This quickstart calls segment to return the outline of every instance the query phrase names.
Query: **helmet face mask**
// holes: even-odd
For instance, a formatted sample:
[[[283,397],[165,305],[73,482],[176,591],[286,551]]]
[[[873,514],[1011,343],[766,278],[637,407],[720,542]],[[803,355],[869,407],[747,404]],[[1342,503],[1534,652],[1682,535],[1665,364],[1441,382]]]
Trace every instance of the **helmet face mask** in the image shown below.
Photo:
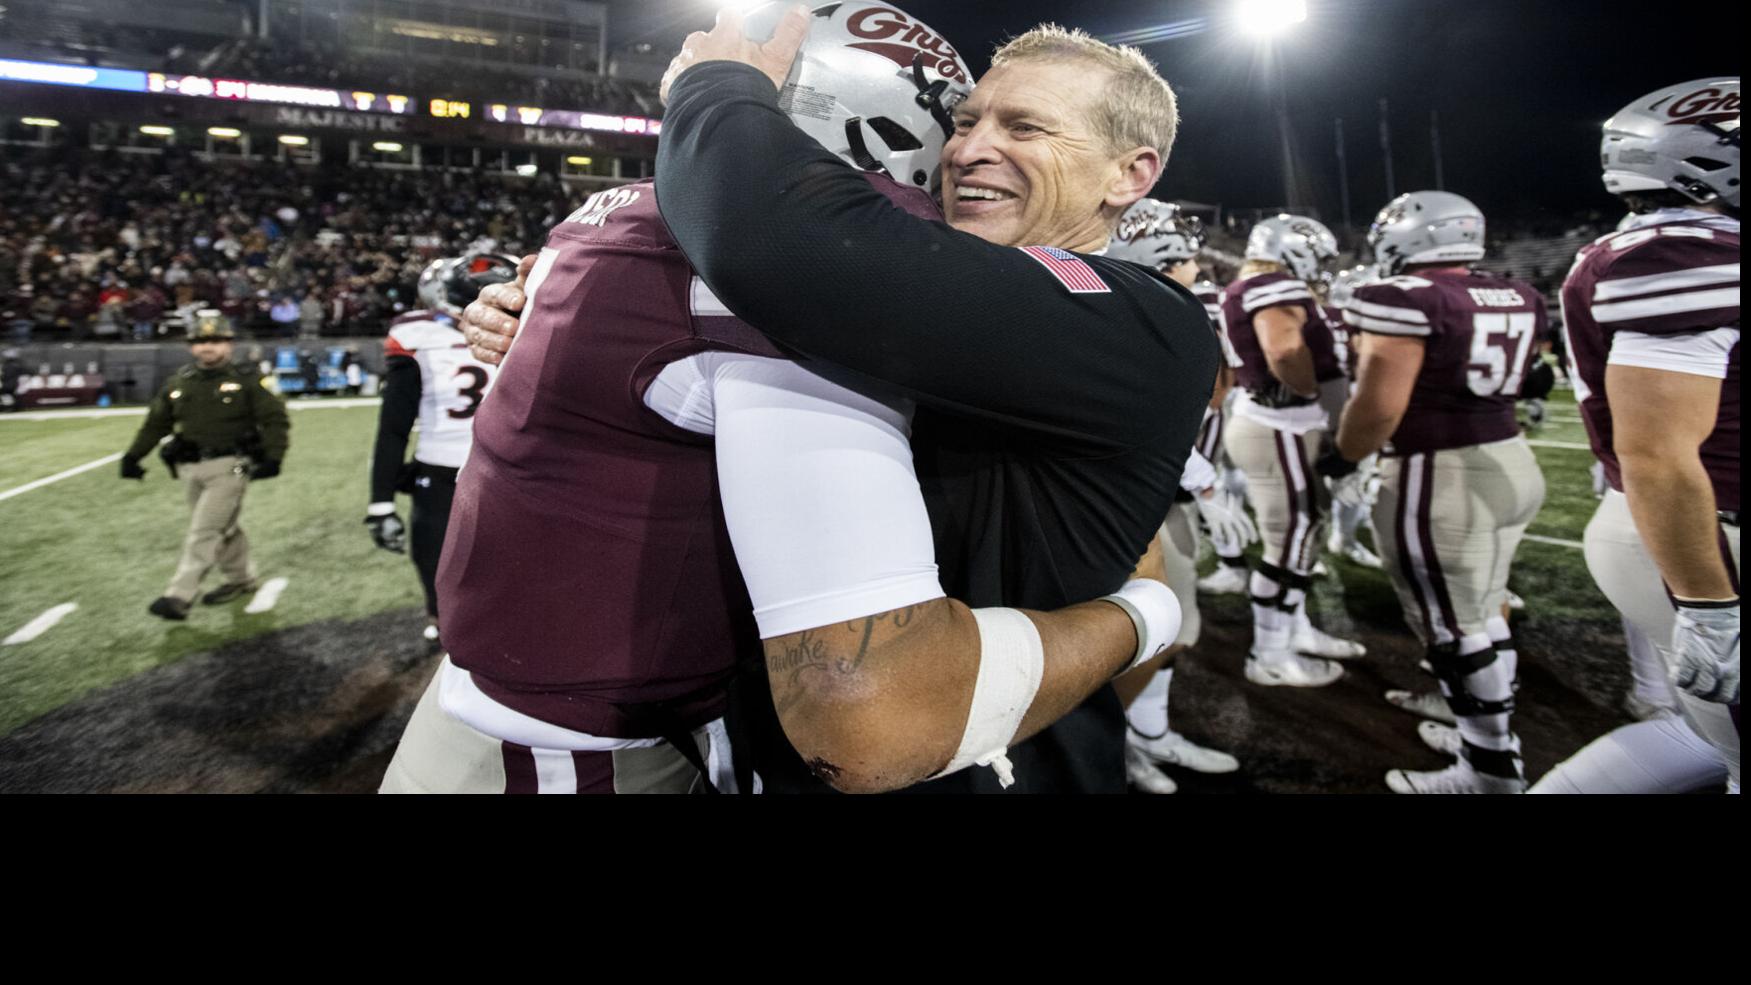
[[[1143,264],[1163,272],[1197,256],[1207,241],[1207,235],[1198,217],[1185,215],[1178,205],[1145,198],[1131,205],[1121,217],[1107,250],[1106,256]]]
[[[1604,124],[1601,146],[1602,179],[1608,191],[1618,196],[1669,189],[1701,205],[1721,203],[1736,211],[1739,207],[1740,79],[1719,77],[1680,83],[1643,96],[1618,111]]]
[[[518,261],[513,257],[489,253],[472,253],[458,257],[437,259],[428,264],[419,279],[416,293],[420,303],[430,309],[452,317],[459,317],[463,309],[477,297],[481,289],[492,284],[516,280]]]
[[[890,5],[847,0],[815,7],[809,34],[779,94],[779,106],[802,129],[827,149],[861,170],[885,173],[898,183],[935,191],[939,184],[941,150],[952,129],[952,109],[971,92],[972,74],[955,50],[932,29]],[[770,38],[787,5],[772,2],[748,14],[743,23],[746,37],[758,41]]]
[[[1311,285],[1324,283],[1329,277],[1327,267],[1338,255],[1336,238],[1326,226],[1311,218],[1287,214],[1280,214],[1255,224],[1249,236],[1244,256],[1246,260],[1274,262],[1284,267],[1291,275]]]
[[[1420,191],[1403,194],[1391,201],[1376,216],[1367,235],[1367,241],[1380,272],[1388,276],[1396,275],[1408,265],[1434,263],[1464,264],[1482,259],[1485,254],[1485,219],[1477,206],[1461,196],[1441,191]]]

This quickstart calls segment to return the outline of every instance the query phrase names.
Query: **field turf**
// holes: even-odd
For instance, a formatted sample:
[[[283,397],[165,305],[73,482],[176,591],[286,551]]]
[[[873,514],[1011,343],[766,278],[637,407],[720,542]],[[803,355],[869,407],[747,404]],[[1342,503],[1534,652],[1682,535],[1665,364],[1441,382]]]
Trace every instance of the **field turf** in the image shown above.
[[[165,623],[144,611],[170,576],[187,523],[182,490],[153,458],[144,484],[120,481],[114,463],[0,501],[0,638],[69,601],[79,608],[31,642],[0,646],[0,790],[372,790],[433,659],[418,646],[420,590],[408,559],[376,550],[361,523],[376,409],[293,400],[292,447],[283,476],[251,487],[243,519],[261,575],[290,580],[272,611],[247,615],[244,600],[217,607],[197,606],[187,623]],[[1428,686],[1415,670],[1417,653],[1384,575],[1328,558],[1333,574],[1314,591],[1316,617],[1330,630],[1359,632],[1372,652],[1347,680],[1320,693],[1255,688],[1239,680],[1249,621],[1243,598],[1205,598],[1206,640],[1182,661],[1173,696],[1174,727],[1240,755],[1243,771],[1223,780],[1173,772],[1187,792],[1378,791],[1381,767],[1440,765],[1415,739],[1413,720],[1382,705],[1377,694],[1384,686]],[[1511,585],[1529,604],[1514,622],[1523,642],[1522,732],[1533,777],[1624,717],[1616,708],[1626,681],[1618,617],[1596,590],[1576,547],[1529,541],[1522,545]],[[141,421],[140,416],[66,417],[38,421],[0,417],[0,493],[123,450]],[[1532,435],[1549,493],[1531,534],[1577,543],[1595,506],[1588,470],[1592,461],[1570,394],[1557,391],[1546,426]]]

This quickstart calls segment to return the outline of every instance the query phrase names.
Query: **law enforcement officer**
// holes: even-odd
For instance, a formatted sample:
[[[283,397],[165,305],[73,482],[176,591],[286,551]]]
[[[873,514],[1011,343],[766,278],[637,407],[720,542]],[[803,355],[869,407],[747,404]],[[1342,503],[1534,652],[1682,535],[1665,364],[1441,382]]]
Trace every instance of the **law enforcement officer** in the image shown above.
[[[188,336],[194,362],[173,374],[152,401],[147,418],[121,461],[122,479],[144,479],[141,461],[166,435],[175,434],[158,452],[173,476],[185,481],[192,519],[177,568],[165,592],[148,606],[151,613],[169,620],[184,620],[204,576],[216,563],[225,579],[224,584],[200,597],[205,604],[222,604],[254,590],[257,576],[249,559],[247,538],[239,523],[243,498],[248,482],[277,476],[288,445],[289,420],[282,402],[255,368],[232,364],[233,334],[227,320],[215,310],[199,312]]]

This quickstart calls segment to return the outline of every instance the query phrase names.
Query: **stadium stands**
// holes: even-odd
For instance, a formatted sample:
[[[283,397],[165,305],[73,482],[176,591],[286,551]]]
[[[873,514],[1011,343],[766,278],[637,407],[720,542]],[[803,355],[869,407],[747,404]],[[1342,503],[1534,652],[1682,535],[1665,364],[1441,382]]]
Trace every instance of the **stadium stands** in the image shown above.
[[[220,307],[246,336],[373,335],[394,315],[413,306],[416,277],[428,259],[469,249],[534,250],[548,227],[567,214],[582,196],[551,176],[503,178],[458,171],[393,171],[350,167],[302,168],[278,162],[227,162],[170,148],[161,157],[72,151],[9,158],[0,163],[0,325],[15,341],[120,340],[179,337],[187,316],[200,307]]]

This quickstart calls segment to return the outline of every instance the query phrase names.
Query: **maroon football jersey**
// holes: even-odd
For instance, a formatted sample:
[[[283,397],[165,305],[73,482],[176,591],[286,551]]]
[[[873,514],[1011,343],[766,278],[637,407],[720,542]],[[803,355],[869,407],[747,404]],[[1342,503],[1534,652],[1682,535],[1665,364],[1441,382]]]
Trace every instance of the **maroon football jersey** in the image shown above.
[[[600,736],[638,738],[701,725],[722,713],[725,689],[737,660],[761,658],[759,639],[722,513],[710,438],[674,426],[644,406],[643,393],[665,365],[705,350],[724,350],[778,356],[770,342],[724,311],[694,275],[659,215],[650,181],[601,192],[553,230],[528,283],[530,307],[492,390],[475,417],[473,449],[458,482],[438,577],[442,638],[455,665],[472,673],[481,690],[504,705],[552,724]],[[874,177],[870,180],[914,214],[939,217],[928,197]],[[648,711],[659,704],[671,718],[654,723]]]
[[[1655,216],[1631,229],[1604,237],[1581,249],[1561,291],[1564,327],[1584,423],[1611,488],[1623,491],[1620,467],[1613,450],[1612,413],[1605,394],[1606,365],[1619,332],[1648,337],[1680,337],[1727,328],[1734,330],[1715,428],[1699,449],[1716,494],[1717,510],[1740,510],[1740,429],[1739,306],[1740,222],[1736,219],[1685,210],[1666,222]]]
[[[1255,313],[1270,307],[1285,306],[1302,308],[1306,316],[1303,334],[1312,357],[1317,381],[1322,382],[1342,376],[1334,351],[1333,338],[1316,298],[1306,283],[1283,272],[1273,272],[1240,279],[1228,285],[1221,295],[1221,315],[1230,343],[1241,362],[1236,374],[1237,384],[1256,396],[1278,393],[1282,386],[1270,370],[1253,325]],[[1293,398],[1284,406],[1312,405],[1312,398]]]
[[[1357,288],[1344,316],[1350,327],[1362,332],[1423,338],[1426,342],[1424,360],[1403,419],[1390,440],[1389,452],[1403,454],[1471,446],[1518,436],[1514,407],[1526,372],[1536,354],[1536,340],[1545,333],[1548,317],[1543,297],[1529,284],[1481,271],[1431,270],[1402,275]]]
[[[1332,336],[1334,357],[1343,376],[1354,379],[1355,370],[1349,328],[1344,319],[1343,310],[1335,306],[1322,303],[1320,307],[1326,325]]]

